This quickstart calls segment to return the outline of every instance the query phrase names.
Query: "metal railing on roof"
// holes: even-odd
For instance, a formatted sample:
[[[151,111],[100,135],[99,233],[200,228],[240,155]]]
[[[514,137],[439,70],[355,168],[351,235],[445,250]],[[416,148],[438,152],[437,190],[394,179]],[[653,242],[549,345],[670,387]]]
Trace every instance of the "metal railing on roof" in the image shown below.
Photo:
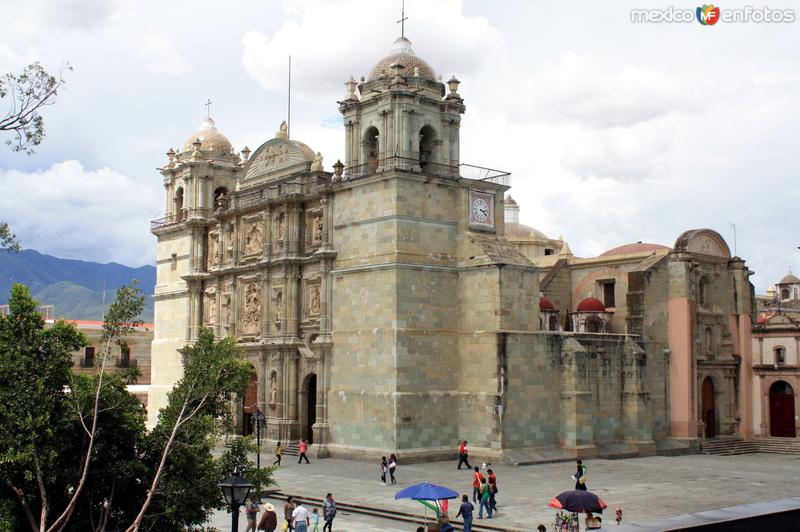
[[[491,182],[504,185],[510,185],[510,172],[487,168],[463,163],[458,165],[448,165],[440,163],[420,161],[416,159],[397,156],[393,156],[381,159],[375,159],[365,163],[349,166],[344,169],[342,180],[349,181],[363,178],[389,171],[398,170],[455,179],[463,178]]]

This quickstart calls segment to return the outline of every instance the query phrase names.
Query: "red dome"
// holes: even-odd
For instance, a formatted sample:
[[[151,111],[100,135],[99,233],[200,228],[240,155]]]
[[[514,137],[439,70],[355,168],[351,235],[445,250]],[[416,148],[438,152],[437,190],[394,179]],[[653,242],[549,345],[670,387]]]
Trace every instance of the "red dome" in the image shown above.
[[[555,310],[555,308],[553,304],[550,300],[543,296],[541,296],[539,302],[539,309],[542,310]]]
[[[597,299],[592,297],[588,297],[583,300],[578,304],[577,309],[578,312],[604,312],[606,309],[603,303]]]

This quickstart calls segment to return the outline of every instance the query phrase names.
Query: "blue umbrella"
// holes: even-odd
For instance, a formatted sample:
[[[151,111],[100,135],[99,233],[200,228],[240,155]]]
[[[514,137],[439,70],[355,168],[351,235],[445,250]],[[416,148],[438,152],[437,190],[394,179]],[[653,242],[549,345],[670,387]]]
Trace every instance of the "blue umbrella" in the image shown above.
[[[458,493],[446,487],[437,485],[427,482],[422,482],[403,489],[395,495],[395,499],[401,499],[405,498],[417,500],[421,500],[434,501],[438,500],[451,499],[459,497]]]

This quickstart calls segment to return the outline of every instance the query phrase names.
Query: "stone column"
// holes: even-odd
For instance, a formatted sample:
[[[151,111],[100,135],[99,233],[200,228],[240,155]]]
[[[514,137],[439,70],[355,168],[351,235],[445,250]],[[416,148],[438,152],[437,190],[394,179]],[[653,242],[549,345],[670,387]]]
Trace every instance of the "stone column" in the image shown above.
[[[286,381],[286,386],[284,392],[285,400],[288,407],[286,417],[290,424],[295,426],[298,421],[297,410],[297,400],[298,394],[297,375],[298,353],[296,349],[289,348],[284,354]]]
[[[329,295],[328,293],[330,281],[330,265],[329,260],[326,258],[320,262],[320,311],[319,323],[320,333],[325,335],[330,334],[329,321]]]
[[[284,298],[287,304],[287,310],[286,319],[288,328],[286,332],[288,336],[298,337],[298,318],[300,310],[298,285],[300,277],[299,266],[293,265],[288,268],[287,275],[287,292]]]
[[[395,113],[391,110],[387,110],[385,125],[386,123],[385,142],[385,147],[386,157],[392,157],[397,155],[397,146],[395,120]]]
[[[265,416],[268,410],[267,399],[267,357],[266,352],[262,351],[258,355],[257,360],[258,360],[256,369],[258,378],[257,407]]]
[[[269,259],[271,255],[272,242],[273,238],[271,218],[272,214],[271,208],[268,207],[264,210],[261,222],[263,234],[264,234],[261,260],[265,261]]]
[[[409,159],[413,157],[413,143],[416,136],[412,131],[412,117],[413,109],[409,108],[403,108],[402,140],[402,148],[403,146],[402,156]]]
[[[192,314],[192,329],[191,338],[192,342],[196,341],[199,337],[199,334],[202,323],[202,291],[199,283],[194,283],[191,290],[192,306],[193,307]]]
[[[452,165],[450,135],[450,121],[448,116],[444,115],[441,121],[441,129],[440,138],[442,142],[441,147],[441,163],[448,166]]]

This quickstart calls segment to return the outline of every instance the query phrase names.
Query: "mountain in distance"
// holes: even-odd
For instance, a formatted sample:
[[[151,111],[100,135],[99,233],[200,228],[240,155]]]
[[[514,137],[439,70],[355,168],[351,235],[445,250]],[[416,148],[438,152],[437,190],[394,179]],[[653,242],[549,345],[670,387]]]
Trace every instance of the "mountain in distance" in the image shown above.
[[[64,259],[40,253],[34,250],[23,250],[18,253],[0,251],[0,304],[7,304],[11,288],[14,283],[22,283],[28,286],[34,298],[42,305],[55,305],[55,316],[78,320],[102,320],[105,311],[114,300],[117,288],[128,284],[135,279],[139,281],[138,287],[146,297],[145,307],[140,317],[143,321],[153,323],[153,295],[157,270],[151,265],[133,268],[112,262],[106,264],[70,259]]]

